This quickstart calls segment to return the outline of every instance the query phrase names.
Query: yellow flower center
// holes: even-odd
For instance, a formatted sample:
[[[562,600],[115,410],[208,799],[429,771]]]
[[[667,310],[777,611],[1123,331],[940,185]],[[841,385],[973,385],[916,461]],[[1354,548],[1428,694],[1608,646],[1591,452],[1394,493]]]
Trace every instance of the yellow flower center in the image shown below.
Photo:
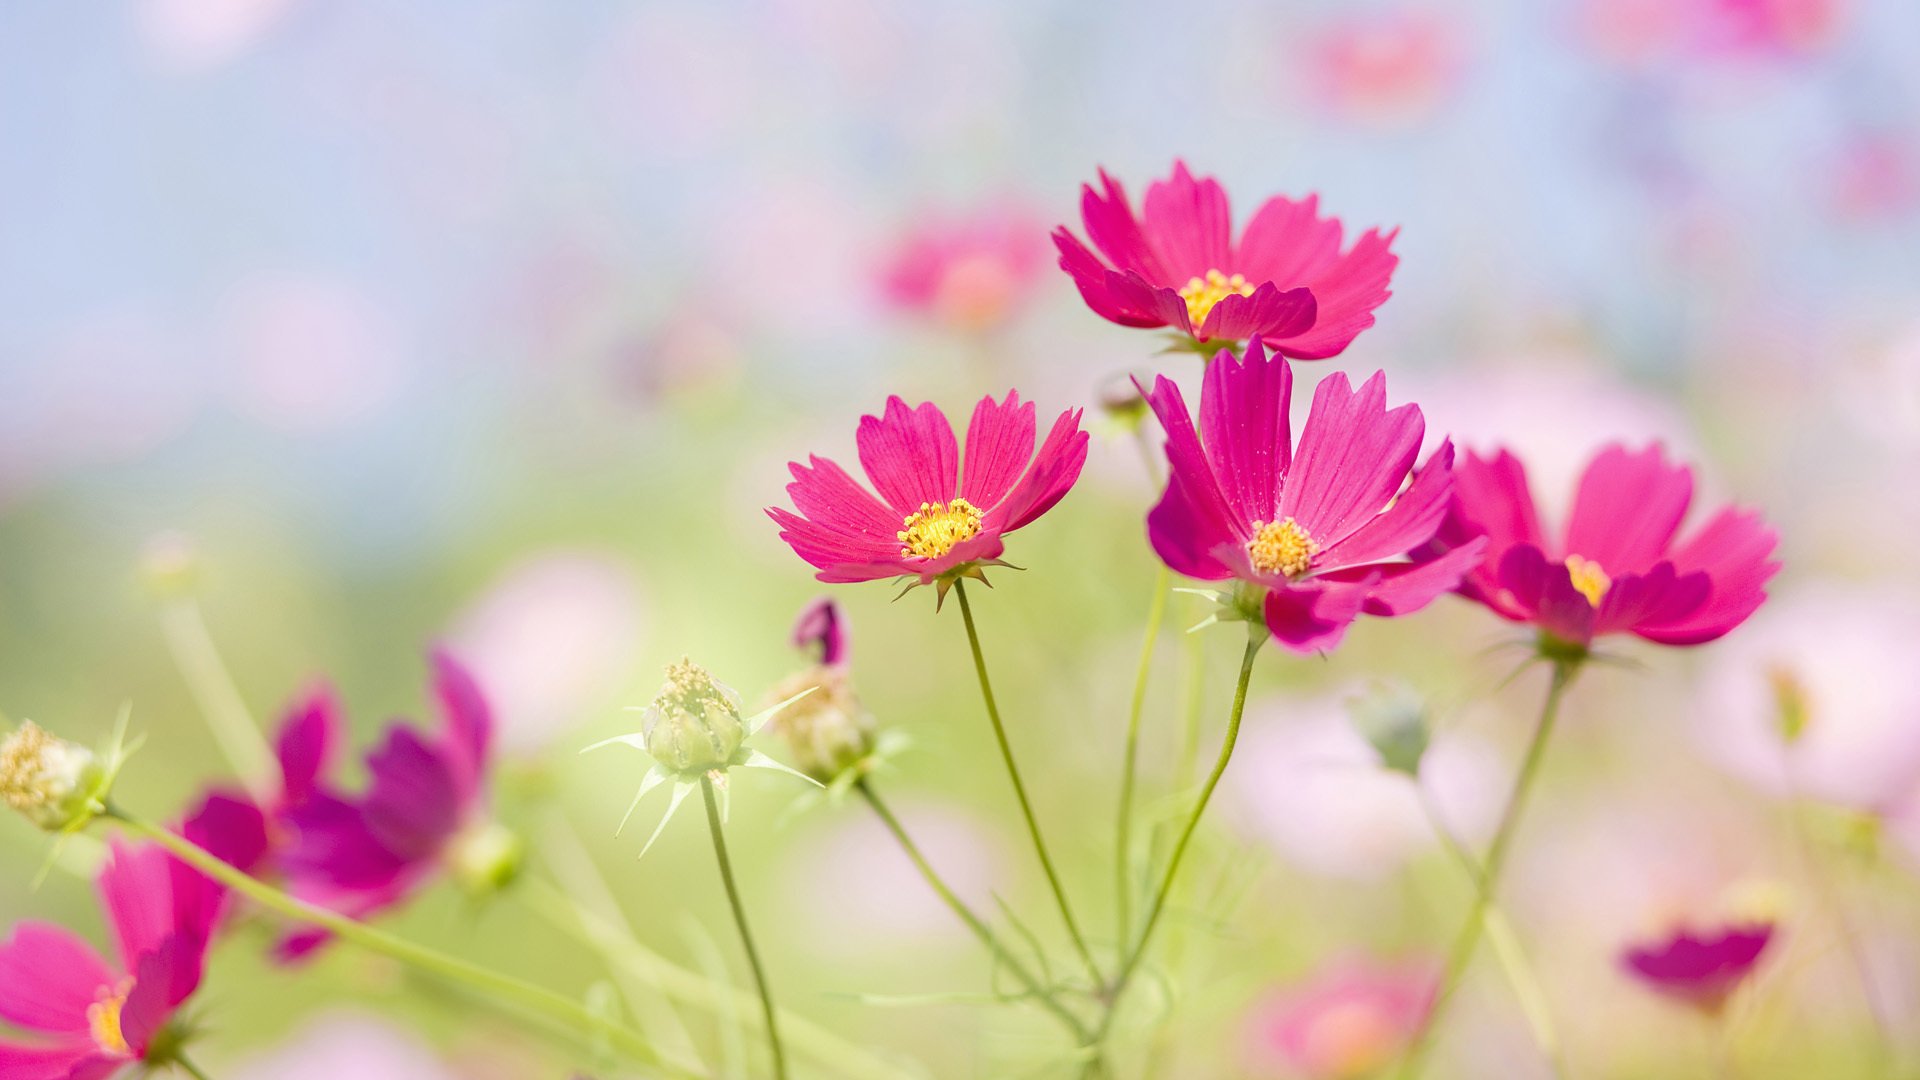
[[[1204,277],[1193,277],[1178,292],[1186,304],[1192,328],[1197,331],[1202,327],[1214,306],[1230,295],[1250,296],[1255,290],[1255,285],[1248,282],[1242,274],[1225,275],[1219,269],[1209,269]]]
[[[1254,538],[1245,546],[1253,567],[1262,572],[1294,577],[1305,572],[1320,547],[1291,517],[1274,523],[1254,522]]]
[[[956,545],[978,534],[984,514],[962,497],[946,503],[923,503],[917,511],[903,519],[903,528],[897,534],[903,557],[936,558],[947,555]]]
[[[1612,579],[1597,562],[1578,555],[1570,555],[1564,560],[1574,589],[1586,597],[1592,607],[1597,608],[1610,587]]]
[[[131,986],[131,980],[126,980],[117,987],[101,987],[99,1000],[88,1006],[86,1013],[90,1034],[97,1045],[112,1054],[125,1055],[131,1053],[121,1026],[122,1011]]]

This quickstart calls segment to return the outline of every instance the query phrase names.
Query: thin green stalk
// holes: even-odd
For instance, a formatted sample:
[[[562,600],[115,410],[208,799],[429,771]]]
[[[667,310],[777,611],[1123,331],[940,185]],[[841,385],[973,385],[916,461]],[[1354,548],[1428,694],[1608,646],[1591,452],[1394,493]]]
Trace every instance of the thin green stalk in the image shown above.
[[[1153,658],[1165,614],[1171,582],[1171,570],[1163,562],[1156,576],[1146,630],[1130,703],[1116,831],[1116,937],[1124,941],[1129,937],[1132,923],[1131,898],[1133,890],[1132,857],[1132,827],[1141,723]]]
[[[193,1062],[183,1055],[176,1054],[173,1058],[173,1064],[195,1080],[212,1080],[209,1076]]]
[[[1478,945],[1490,903],[1494,897],[1514,834],[1554,728],[1561,700],[1580,668],[1578,657],[1553,660],[1551,683],[1509,799],[1504,808],[1486,858],[1468,916],[1452,948],[1435,1000],[1410,1042],[1397,1074],[1400,1080],[1410,1080],[1418,1075],[1431,1045],[1433,1033]]]
[[[1096,987],[1102,985],[1103,979],[1074,917],[1062,883],[1046,847],[1034,812],[1015,760],[993,693],[977,629],[963,581],[955,581],[954,591],[957,595],[986,710],[1037,855],[1049,883],[1070,936]]]
[[[1119,1010],[1122,998],[1164,912],[1188,846],[1229,762],[1236,744],[1254,662],[1266,638],[1265,625],[1254,623],[1249,625],[1249,636],[1240,667],[1232,706],[1220,753],[1173,848],[1165,871],[1137,940],[1123,961],[1108,996],[1108,1009],[1095,1036],[1096,1047],[1103,1043]]]
[[[1543,988],[1503,909],[1494,897],[1485,896],[1484,928],[1540,1048],[1554,1076],[1567,1076],[1562,1047]],[[1450,829],[1428,789],[1414,777],[1414,784],[1428,820],[1444,849],[1462,869],[1478,896],[1485,886],[1483,868]]]
[[[854,786],[891,833],[934,891],[983,943],[993,955],[997,963],[1008,970],[1036,1002],[1064,1023],[1077,1040],[1084,1042],[1089,1036],[1088,1030],[1081,1020],[1057,1001],[1052,994],[999,940],[989,925],[976,914],[939,876],[890,809],[880,798],[867,779],[863,778]]]
[[[359,921],[297,899],[237,869],[182,836],[109,805],[104,814],[136,834],[153,841],[184,862],[269,911],[324,930],[356,946],[384,955],[458,985],[463,985],[556,1020],[588,1034],[599,1036],[635,1060],[657,1066],[662,1064],[650,1043],[633,1031],[593,1012],[573,999],[537,985],[406,940]]]
[[[726,845],[717,801],[711,777],[703,775],[701,781],[709,828],[721,876],[758,991],[776,1078],[785,1080],[788,1075],[785,1054],[778,1030],[776,1009],[765,971],[750,931],[742,901],[738,893]]]
[[[168,601],[159,614],[163,635],[190,692],[224,755],[249,793],[264,802],[274,794],[266,788],[275,772],[274,755],[221,658],[196,601],[189,597]]]

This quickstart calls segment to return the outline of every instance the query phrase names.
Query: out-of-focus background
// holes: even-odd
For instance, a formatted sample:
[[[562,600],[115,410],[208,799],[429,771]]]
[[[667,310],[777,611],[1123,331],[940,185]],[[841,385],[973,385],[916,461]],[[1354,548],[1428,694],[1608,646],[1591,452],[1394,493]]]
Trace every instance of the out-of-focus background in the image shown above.
[[[1773,602],[1732,639],[1694,651],[1640,649],[1582,682],[1514,856],[1510,906],[1581,1077],[1866,1077],[1920,1058],[1919,621],[1911,552],[1920,499],[1920,8],[1905,0],[1595,0],[1255,4],[766,2],[700,4],[142,0],[0,9],[0,712],[94,740],[125,701],[149,740],[124,779],[124,801],[165,817],[226,769],[177,668],[141,568],[191,537],[206,624],[251,711],[267,724],[317,678],[335,682],[364,741],[391,716],[427,713],[424,650],[440,641],[476,665],[507,725],[496,803],[547,872],[561,835],[579,835],[645,941],[692,967],[741,975],[704,835],[687,815],[645,859],[611,833],[645,761],[574,750],[631,725],[666,661],[691,654],[753,698],[801,664],[786,629],[819,587],[766,520],[792,458],[851,455],[855,421],[895,392],[957,413],[1014,385],[1046,411],[1087,405],[1096,443],[1079,489],[1008,550],[1019,565],[976,603],[1019,752],[1084,917],[1111,947],[1111,823],[1128,685],[1153,577],[1140,519],[1153,496],[1135,444],[1095,407],[1126,370],[1197,375],[1195,361],[1086,311],[1045,240],[1103,164],[1138,196],[1179,157],[1227,185],[1240,221],[1269,194],[1313,192],[1350,227],[1400,226],[1394,296],[1346,355],[1300,374],[1387,369],[1390,390],[1468,446],[1521,449],[1551,506],[1602,439],[1661,439],[1696,465],[1705,496],[1763,506],[1785,538]],[[1363,623],[1330,659],[1264,658],[1244,744],[1161,955],[1167,1023],[1133,1060],[1175,1077],[1363,1076],[1374,1032],[1363,1015],[1352,1055],[1309,1062],[1271,1052],[1273,1016],[1343,976],[1434,964],[1467,898],[1405,779],[1381,772],[1344,718],[1356,697],[1414,697],[1439,726],[1430,792],[1464,835],[1485,836],[1541,685],[1499,686],[1513,629],[1451,598],[1416,619]],[[792,807],[798,785],[764,772],[738,779],[731,832],[778,991],[794,1009],[942,1077],[1044,1076],[1059,1041],[1041,1022],[948,994],[984,986],[987,965],[857,805]],[[270,969],[244,937],[224,948],[196,1005],[209,1033],[199,1056],[216,1076],[560,1077],[566,1064],[546,1047],[343,949],[292,975]],[[999,895],[1060,945],[976,702],[955,613],[875,585],[830,589],[848,607],[862,698],[914,743],[883,783],[936,859],[985,908]],[[1623,974],[1620,950],[1680,922],[1714,920],[1762,895],[1781,935],[1720,1024],[1655,995]],[[1203,759],[1216,744],[1239,637],[1168,632],[1148,704],[1147,809],[1162,813],[1192,777],[1183,716],[1199,715]],[[479,906],[443,889],[392,919],[396,929],[577,991],[603,976],[598,956],[534,921],[513,893]],[[1534,1078],[1547,1069],[1496,966],[1483,955],[1439,1043],[1434,1076]],[[14,819],[0,824],[0,915],[57,917],[99,938],[84,880],[58,870],[31,889],[45,840]],[[924,229],[992,238],[927,271]],[[1785,685],[1809,723],[1787,750],[1773,720]]]

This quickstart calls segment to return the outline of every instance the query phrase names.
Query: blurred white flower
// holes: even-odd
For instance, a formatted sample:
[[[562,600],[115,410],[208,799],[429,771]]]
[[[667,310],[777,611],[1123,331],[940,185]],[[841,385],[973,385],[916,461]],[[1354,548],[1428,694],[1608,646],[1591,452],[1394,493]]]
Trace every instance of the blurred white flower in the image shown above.
[[[1886,809],[1920,784],[1920,617],[1914,598],[1894,591],[1829,584],[1806,587],[1770,602],[1745,627],[1712,650],[1695,711],[1697,742],[1708,759],[1775,795],[1802,794],[1827,802],[1869,811]]]
[[[643,634],[643,606],[639,588],[627,566],[610,557],[589,551],[557,550],[536,554],[508,568],[455,619],[447,635],[449,647],[474,672],[497,712],[501,742],[507,750],[530,754],[546,748],[590,710],[613,697],[624,686]]]
[[[274,1049],[221,1071],[221,1076],[239,1080],[463,1080],[462,1076],[445,1065],[428,1042],[409,1030],[357,1011],[328,1012],[310,1021]]]
[[[369,296],[346,281],[303,275],[263,275],[243,281],[224,299],[223,336],[237,369],[230,388],[239,409],[272,427],[297,434],[340,429],[370,417],[392,402],[407,379],[407,355],[395,326]]]

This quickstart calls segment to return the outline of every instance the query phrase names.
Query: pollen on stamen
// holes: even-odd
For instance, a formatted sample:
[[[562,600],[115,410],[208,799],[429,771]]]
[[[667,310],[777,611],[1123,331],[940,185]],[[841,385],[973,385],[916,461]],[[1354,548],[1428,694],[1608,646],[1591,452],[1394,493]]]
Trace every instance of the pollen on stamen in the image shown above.
[[[1597,608],[1610,587],[1612,579],[1597,562],[1578,555],[1568,555],[1564,561],[1569,573],[1573,587],[1585,597],[1591,606]]]
[[[964,498],[956,498],[947,503],[922,503],[919,510],[903,519],[903,528],[896,535],[902,546],[900,556],[932,559],[944,556],[960,543],[973,537],[979,532],[984,514]]]
[[[1254,537],[1246,545],[1247,554],[1254,568],[1260,572],[1295,577],[1309,569],[1313,556],[1319,552],[1320,546],[1293,518],[1288,518],[1272,523],[1254,522]]]
[[[1204,277],[1194,276],[1177,292],[1186,303],[1191,327],[1196,330],[1201,329],[1212,309],[1229,295],[1250,296],[1256,288],[1239,272],[1229,276],[1217,269],[1209,269]]]
[[[129,984],[116,988],[102,987],[101,997],[87,1007],[86,1014],[90,1034],[97,1046],[112,1054],[125,1055],[129,1053],[129,1046],[125,1039],[121,1019],[126,998],[131,989]]]

